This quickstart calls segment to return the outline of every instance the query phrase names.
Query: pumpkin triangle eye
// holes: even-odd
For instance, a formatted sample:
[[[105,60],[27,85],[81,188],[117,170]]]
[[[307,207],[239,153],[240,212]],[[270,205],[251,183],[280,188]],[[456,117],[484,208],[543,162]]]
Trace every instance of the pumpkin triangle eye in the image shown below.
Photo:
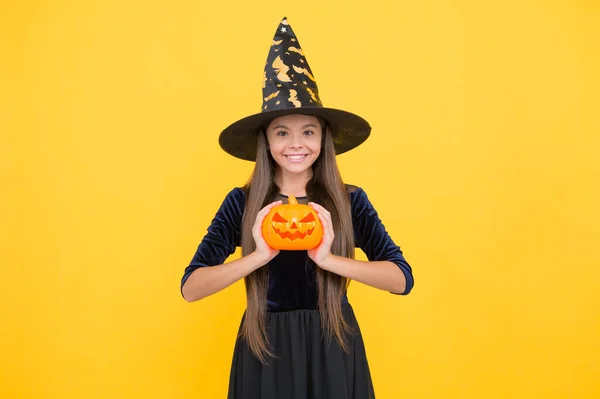
[[[283,218],[280,214],[276,212],[273,217],[272,220],[272,221],[281,223],[285,223],[288,222],[287,220]]]
[[[300,219],[300,223],[313,222],[315,221],[315,218],[313,214],[311,213],[308,214],[308,215],[301,220]]]

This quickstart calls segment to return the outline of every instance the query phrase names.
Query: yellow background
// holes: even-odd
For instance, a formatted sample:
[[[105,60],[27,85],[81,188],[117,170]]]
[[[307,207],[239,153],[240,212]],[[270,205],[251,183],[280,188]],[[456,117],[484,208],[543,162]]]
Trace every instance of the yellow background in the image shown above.
[[[349,295],[363,331],[378,398],[600,398],[600,160],[600,4],[596,1],[457,1],[349,2],[111,1],[96,2],[3,0],[0,4],[0,168],[2,174],[0,308],[0,398],[222,398],[226,395],[232,349],[245,301],[242,282],[201,302],[187,304],[179,294],[180,278],[227,191],[246,182],[252,164],[229,157],[217,146],[218,133],[230,122],[260,109],[262,70],[279,19],[287,16],[308,58],[326,105],[358,112],[373,124],[372,137],[361,147],[338,158],[345,181],[364,187],[387,227],[413,267],[416,283],[413,294],[401,298],[353,282]]]

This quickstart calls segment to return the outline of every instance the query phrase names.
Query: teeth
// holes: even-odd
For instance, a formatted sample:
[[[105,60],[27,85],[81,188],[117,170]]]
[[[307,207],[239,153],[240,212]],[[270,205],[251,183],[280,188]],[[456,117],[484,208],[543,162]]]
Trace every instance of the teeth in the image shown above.
[[[287,156],[288,159],[294,160],[298,160],[302,159],[307,155],[290,155],[292,156]]]

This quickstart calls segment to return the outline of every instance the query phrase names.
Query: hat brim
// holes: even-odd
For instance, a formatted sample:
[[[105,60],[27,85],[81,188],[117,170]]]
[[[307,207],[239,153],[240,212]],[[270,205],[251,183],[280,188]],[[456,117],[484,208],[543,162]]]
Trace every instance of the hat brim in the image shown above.
[[[273,119],[288,114],[302,114],[320,117],[326,120],[331,127],[336,155],[344,153],[360,145],[369,137],[371,130],[369,123],[361,117],[350,112],[326,107],[304,107],[288,109],[266,111],[243,118],[235,122],[222,131],[219,138],[219,144],[224,151],[233,156],[245,160],[256,161],[257,134],[260,128]]]

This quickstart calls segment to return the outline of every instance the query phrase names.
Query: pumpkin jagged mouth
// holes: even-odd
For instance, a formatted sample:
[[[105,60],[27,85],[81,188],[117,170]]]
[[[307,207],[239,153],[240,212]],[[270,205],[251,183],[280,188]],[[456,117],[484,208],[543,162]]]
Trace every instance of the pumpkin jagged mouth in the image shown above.
[[[291,234],[288,230],[283,232],[275,227],[274,225],[273,227],[274,231],[282,238],[287,238],[292,241],[296,240],[297,239],[304,239],[307,235],[311,235],[315,228],[316,227],[313,227],[305,232],[304,233],[298,230],[292,233]]]

